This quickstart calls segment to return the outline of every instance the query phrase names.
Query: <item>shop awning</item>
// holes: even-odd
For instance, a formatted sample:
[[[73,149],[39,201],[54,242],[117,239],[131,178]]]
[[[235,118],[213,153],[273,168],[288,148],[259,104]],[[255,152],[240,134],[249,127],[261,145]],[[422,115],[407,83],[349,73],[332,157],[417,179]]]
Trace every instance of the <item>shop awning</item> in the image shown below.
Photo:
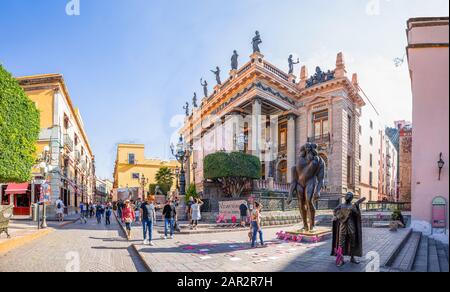
[[[20,183],[22,184],[10,183],[12,184],[8,184],[7,188],[5,192],[5,193],[10,195],[19,194],[26,194],[26,191],[27,193],[29,187],[29,183]]]

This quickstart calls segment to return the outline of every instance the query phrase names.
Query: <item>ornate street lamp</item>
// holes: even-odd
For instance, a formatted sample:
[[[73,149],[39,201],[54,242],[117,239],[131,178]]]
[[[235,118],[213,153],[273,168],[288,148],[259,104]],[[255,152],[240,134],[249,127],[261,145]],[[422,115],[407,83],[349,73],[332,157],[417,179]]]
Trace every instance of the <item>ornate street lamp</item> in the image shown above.
[[[172,143],[171,147],[170,145],[172,154],[177,160],[180,164],[181,165],[180,176],[180,195],[184,196],[186,193],[186,185],[185,172],[184,165],[187,160],[189,157],[192,151],[192,147],[190,145],[183,141],[183,138],[181,134],[179,140],[179,141],[175,147]]]
[[[439,173],[439,182],[441,179],[441,173],[443,168],[445,164],[445,163],[442,158],[442,155],[444,154],[440,153],[440,158],[438,162],[436,163],[438,163]]]

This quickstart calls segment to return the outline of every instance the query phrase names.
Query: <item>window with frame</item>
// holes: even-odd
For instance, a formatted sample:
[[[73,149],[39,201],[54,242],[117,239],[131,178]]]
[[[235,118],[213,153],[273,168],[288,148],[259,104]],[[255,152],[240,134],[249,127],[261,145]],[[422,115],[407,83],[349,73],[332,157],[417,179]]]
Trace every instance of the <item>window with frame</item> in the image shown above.
[[[287,146],[287,123],[282,123],[284,124],[281,124],[279,128],[280,128],[279,133],[279,147],[281,151],[286,150]]]
[[[77,134],[74,134],[74,141],[76,147],[79,143],[79,139]]]
[[[64,115],[64,120],[63,122],[64,126],[64,130],[67,130],[69,127],[69,119],[67,115],[65,113]]]
[[[372,186],[373,186],[373,173],[371,170],[369,173],[369,185]]]
[[[313,114],[314,133],[313,134],[315,138],[318,138],[323,137],[329,134],[329,123],[328,116],[329,118],[328,109],[324,111],[318,112]]]
[[[374,138],[370,137],[370,145],[373,146],[373,139]]]
[[[350,185],[351,185],[353,181],[352,176],[352,158],[353,157],[349,156],[347,158],[347,184]]]
[[[347,133],[348,141],[352,141],[352,129],[353,127],[352,122],[352,118],[349,114],[347,117],[348,121],[348,126]]]
[[[135,154],[133,153],[129,153],[128,156],[128,164],[134,165],[135,164],[136,164],[135,158]]]
[[[374,155],[370,154],[370,158],[369,159],[370,163],[370,167],[373,167],[373,156]]]

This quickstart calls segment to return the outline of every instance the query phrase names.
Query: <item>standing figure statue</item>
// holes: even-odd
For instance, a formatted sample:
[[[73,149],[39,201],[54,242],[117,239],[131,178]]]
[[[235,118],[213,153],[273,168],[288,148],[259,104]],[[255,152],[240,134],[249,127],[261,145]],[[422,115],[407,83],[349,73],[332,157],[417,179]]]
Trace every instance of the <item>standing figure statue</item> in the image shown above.
[[[332,250],[331,255],[336,257],[336,265],[339,267],[345,264],[344,256],[351,256],[351,263],[359,264],[355,257],[363,257],[362,246],[362,230],[361,217],[360,204],[364,202],[367,198],[363,198],[352,204],[354,195],[351,191],[345,195],[345,203],[341,204],[334,210],[333,231]]]
[[[296,193],[298,200],[299,207],[304,225],[303,230],[307,232],[311,232],[314,231],[315,225],[315,208],[314,204],[320,197],[320,193],[324,185],[325,168],[325,164],[322,158],[318,156],[317,145],[312,143],[308,143],[302,147],[300,157],[296,166],[292,168],[292,176],[293,180],[291,186],[287,203],[290,204],[293,198],[293,194]]]
[[[253,49],[253,53],[260,53],[260,49],[259,46],[262,42],[261,37],[259,31],[256,31],[255,36],[254,36],[252,41]]]
[[[218,85],[219,85],[223,84],[221,83],[220,72],[221,72],[219,67],[217,65],[216,70],[217,71],[211,70],[210,70],[214,75],[215,73],[216,80]]]
[[[206,80],[202,81],[204,80],[202,78],[200,81],[201,86],[203,87],[204,95],[205,98],[208,98],[208,84]]]
[[[198,107],[197,100],[197,95],[195,91],[194,94],[192,101],[192,104],[194,108],[197,108]]]
[[[234,50],[233,55],[231,58],[231,69],[233,70],[237,70],[238,68],[238,58],[239,56],[236,50]]]
[[[187,101],[185,106],[183,106],[183,108],[185,111],[185,115],[188,116],[189,116],[189,104]]]
[[[293,57],[292,53],[289,57],[288,61],[289,65],[289,74],[293,74],[294,72],[294,65],[295,65],[300,63],[300,61],[298,57],[297,62],[295,62],[293,61]]]

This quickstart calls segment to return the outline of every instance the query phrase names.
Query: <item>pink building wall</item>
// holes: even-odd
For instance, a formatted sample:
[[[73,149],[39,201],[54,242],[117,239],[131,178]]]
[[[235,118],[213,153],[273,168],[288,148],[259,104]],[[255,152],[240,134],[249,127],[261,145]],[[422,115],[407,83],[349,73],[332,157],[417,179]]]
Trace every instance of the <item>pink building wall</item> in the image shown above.
[[[450,163],[449,150],[449,33],[448,18],[416,18],[409,20],[407,29],[408,43],[407,53],[411,78],[413,101],[413,113],[412,180],[412,213],[413,227],[425,233],[431,233],[432,200],[439,195],[447,200],[447,233],[448,231],[449,168]],[[439,171],[437,162],[442,151],[445,164],[442,170],[441,181],[438,180]]]

